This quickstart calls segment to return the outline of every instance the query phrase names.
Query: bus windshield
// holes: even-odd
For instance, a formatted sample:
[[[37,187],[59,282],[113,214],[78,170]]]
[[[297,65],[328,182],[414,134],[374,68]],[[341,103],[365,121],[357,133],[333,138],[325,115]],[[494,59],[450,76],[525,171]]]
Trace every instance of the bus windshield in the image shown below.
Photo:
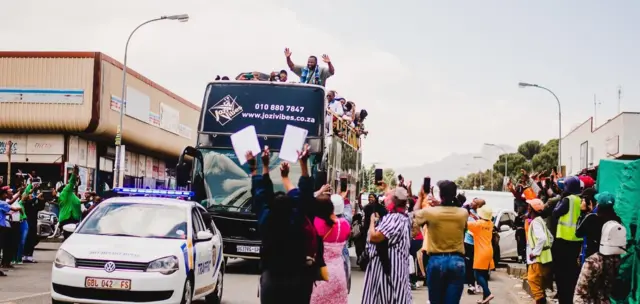
[[[200,149],[203,156],[204,167],[204,182],[210,197],[205,204],[206,208],[212,211],[222,211],[231,212],[252,213],[251,198],[251,178],[248,164],[240,165],[236,155],[232,149]],[[284,191],[280,170],[280,165],[282,161],[278,156],[280,153],[272,151],[269,164],[270,176],[274,185],[274,191]],[[298,163],[290,164],[290,170],[289,177],[295,185],[300,177],[300,167]],[[258,156],[258,173],[262,174],[262,161]]]

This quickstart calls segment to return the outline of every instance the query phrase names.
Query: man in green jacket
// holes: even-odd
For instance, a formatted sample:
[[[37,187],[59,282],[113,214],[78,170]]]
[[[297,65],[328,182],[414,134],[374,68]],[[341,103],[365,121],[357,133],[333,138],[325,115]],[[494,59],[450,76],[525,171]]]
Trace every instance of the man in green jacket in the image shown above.
[[[59,195],[58,201],[60,210],[59,215],[59,225],[62,229],[66,224],[79,223],[81,219],[81,202],[77,195],[74,192],[79,169],[78,166],[74,166],[73,171],[67,183]],[[71,234],[70,232],[63,231],[63,235],[66,240]]]

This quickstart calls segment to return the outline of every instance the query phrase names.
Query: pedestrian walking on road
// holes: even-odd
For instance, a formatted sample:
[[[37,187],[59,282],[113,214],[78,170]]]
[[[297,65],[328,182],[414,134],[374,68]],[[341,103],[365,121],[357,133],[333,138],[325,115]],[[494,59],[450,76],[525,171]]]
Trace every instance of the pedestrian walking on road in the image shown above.
[[[492,219],[493,212],[492,207],[485,205],[477,210],[478,216],[477,220],[467,222],[468,230],[473,233],[474,243],[474,261],[472,266],[474,271],[475,278],[482,289],[483,299],[477,303],[489,303],[494,297],[489,288],[489,271],[495,269],[493,254],[493,249],[492,242],[494,225]],[[480,201],[484,202],[485,201],[477,199]]]
[[[381,219],[375,212],[371,217],[368,229],[368,237],[367,252],[369,260],[365,275],[365,282],[362,300],[362,304],[407,304],[412,303],[412,297],[409,279],[409,258],[411,223],[407,213],[407,206],[408,194],[406,189],[398,187],[393,192],[394,207],[391,212]]]

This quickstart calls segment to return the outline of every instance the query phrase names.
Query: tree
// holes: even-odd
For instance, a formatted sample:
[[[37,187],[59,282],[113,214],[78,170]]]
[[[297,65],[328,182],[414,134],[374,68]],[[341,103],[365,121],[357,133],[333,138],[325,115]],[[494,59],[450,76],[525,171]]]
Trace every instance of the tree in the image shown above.
[[[557,153],[553,154],[546,152],[542,152],[535,155],[531,161],[533,169],[533,171],[537,172],[541,172],[547,170],[549,173],[552,169],[557,167]]]
[[[394,170],[392,169],[384,169],[383,172],[383,181],[391,188],[395,187],[397,185],[396,174]]]
[[[525,157],[528,160],[532,160],[534,156],[540,152],[543,146],[539,141],[535,140],[525,142],[518,147],[518,153]]]
[[[499,158],[493,166],[494,171],[504,175],[505,169],[505,157],[507,160],[507,175],[510,177],[514,177],[518,175],[522,169],[529,171],[531,170],[531,165],[523,155],[518,153],[500,154]]]

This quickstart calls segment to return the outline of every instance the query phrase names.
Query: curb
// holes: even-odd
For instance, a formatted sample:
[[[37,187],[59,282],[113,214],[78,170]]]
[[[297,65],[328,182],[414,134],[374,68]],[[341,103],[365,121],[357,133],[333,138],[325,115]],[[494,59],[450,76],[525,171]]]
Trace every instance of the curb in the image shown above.
[[[42,243],[62,243],[64,240],[65,239],[57,238],[46,238],[39,241]]]

